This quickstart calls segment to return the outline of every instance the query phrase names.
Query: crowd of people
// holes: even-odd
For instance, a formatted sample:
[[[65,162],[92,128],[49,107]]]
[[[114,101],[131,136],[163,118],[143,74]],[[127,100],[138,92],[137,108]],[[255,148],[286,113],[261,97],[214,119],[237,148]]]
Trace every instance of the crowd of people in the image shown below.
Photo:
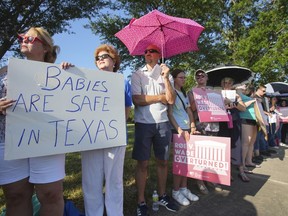
[[[234,80],[230,77],[225,77],[221,82],[222,90],[236,90],[235,99],[224,98],[225,107],[232,120],[232,126],[228,126],[227,122],[200,122],[192,90],[192,85],[188,93],[184,89],[186,75],[184,71],[178,68],[170,69],[165,63],[159,64],[161,57],[161,49],[151,43],[143,53],[146,64],[136,72],[132,73],[131,82],[125,81],[125,115],[127,120],[133,102],[134,106],[135,136],[133,147],[132,158],[136,160],[135,178],[137,191],[137,199],[136,216],[145,216],[149,214],[145,193],[152,148],[154,153],[156,163],[159,204],[170,211],[176,212],[179,208],[174,201],[181,205],[187,206],[192,202],[198,201],[199,197],[191,192],[187,185],[189,178],[174,173],[173,178],[172,199],[168,194],[166,185],[169,168],[168,164],[172,143],[172,134],[179,134],[188,142],[195,135],[231,137],[231,164],[238,168],[239,172],[238,176],[244,182],[250,182],[248,174],[253,173],[249,168],[259,168],[264,157],[276,152],[269,147],[277,147],[280,141],[286,142],[287,124],[281,124],[278,129],[275,123],[270,123],[265,130],[259,130],[254,108],[254,103],[258,102],[262,104],[265,115],[270,116],[275,113],[277,102],[273,97],[268,103],[264,97],[266,88],[261,85],[255,90],[247,85],[239,86],[235,89]],[[64,211],[63,188],[63,182],[65,175],[65,154],[4,161],[5,126],[6,112],[14,103],[13,99],[6,98],[7,73],[2,73],[0,79],[1,98],[0,103],[0,184],[3,190],[6,202],[6,215],[16,215],[31,216],[33,210],[31,200],[35,192],[41,205],[40,210],[40,216],[62,216]],[[114,216],[123,215],[123,168],[126,147],[122,146],[81,152],[82,168],[82,186],[84,198],[85,216],[102,216],[105,208],[107,216]],[[54,45],[53,41],[46,29],[33,27],[23,34],[19,35],[20,49],[23,55],[29,60],[54,63],[60,48]],[[117,72],[120,65],[120,56],[115,48],[107,44],[103,44],[96,48],[94,55],[96,68],[104,72]],[[208,76],[204,70],[199,69],[195,73],[196,88],[208,89],[207,84]],[[208,183],[217,188],[216,184],[197,179],[198,190],[203,194],[209,194]],[[73,66],[70,62],[62,62],[61,67],[66,70]],[[279,105],[286,106],[285,100]],[[102,193],[105,185],[105,197]]]

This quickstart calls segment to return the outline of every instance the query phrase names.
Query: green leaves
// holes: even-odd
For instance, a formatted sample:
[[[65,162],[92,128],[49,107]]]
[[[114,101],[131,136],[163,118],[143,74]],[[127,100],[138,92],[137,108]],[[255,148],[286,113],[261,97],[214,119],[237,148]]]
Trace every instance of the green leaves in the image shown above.
[[[139,18],[153,9],[157,9],[169,15],[192,19],[206,27],[198,41],[199,51],[187,53],[173,57],[167,62],[171,68],[181,67],[192,74],[199,68],[206,70],[219,65],[238,65],[246,67],[257,73],[259,82],[284,81],[288,79],[288,47],[288,6],[285,0],[272,1],[268,0],[236,0],[232,1],[226,0],[153,0],[144,1],[140,0],[120,0],[116,1],[100,0],[72,0],[66,1],[50,0],[36,0],[32,5],[30,1],[2,1],[0,8],[1,12],[0,41],[0,59],[8,49],[14,50],[13,43],[16,39],[16,32],[22,32],[34,25],[42,26],[48,29],[51,34],[69,31],[69,20],[87,17],[91,20],[88,28],[101,37],[101,42],[111,44],[117,48],[121,55],[122,62],[121,70],[129,68],[133,71],[144,63],[142,57],[130,56],[128,51],[121,41],[113,35],[128,24],[132,18]]]
[[[108,5],[108,0],[65,0],[61,1],[57,0],[46,0],[24,1],[15,1],[5,0],[1,2],[0,11],[0,17],[1,21],[0,30],[0,60],[8,50],[13,51],[17,50],[17,46],[13,45],[17,37],[17,33],[21,33],[33,26],[41,26],[48,30],[51,35],[69,30],[69,21],[75,19],[94,17],[97,16],[99,10]]]

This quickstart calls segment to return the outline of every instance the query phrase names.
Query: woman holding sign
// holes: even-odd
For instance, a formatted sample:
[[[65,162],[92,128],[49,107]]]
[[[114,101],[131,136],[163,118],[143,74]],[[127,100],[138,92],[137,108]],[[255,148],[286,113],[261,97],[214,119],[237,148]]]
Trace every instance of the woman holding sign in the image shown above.
[[[242,153],[241,132],[241,122],[239,112],[246,110],[246,107],[241,98],[236,92],[236,90],[232,90],[234,81],[231,77],[226,77],[221,80],[222,94],[224,97],[224,101],[227,111],[230,116],[232,121],[231,120],[232,125],[227,124],[227,122],[219,122],[219,131],[218,136],[229,137],[231,138],[231,163],[238,166],[239,170],[239,174],[238,175],[240,179],[244,182],[249,182],[250,180],[246,175],[243,168],[242,158],[241,151]],[[231,95],[230,97],[228,96],[229,92]]]
[[[103,215],[104,211],[104,203],[106,207],[106,212],[108,216],[123,215],[123,169],[126,146],[119,146],[110,148],[85,151],[81,153],[82,159],[82,185],[84,196],[85,216]],[[95,62],[97,67],[102,71],[112,73],[118,71],[120,64],[120,58],[116,49],[109,45],[104,44],[95,49]],[[125,83],[125,111],[126,119],[127,121],[132,103],[130,89],[130,85],[127,80]],[[105,199],[103,195],[103,189],[104,179],[105,181]]]
[[[185,72],[179,69],[176,69],[171,72],[174,80],[174,85],[175,91],[177,96],[173,105],[168,105],[168,114],[169,120],[173,127],[172,132],[174,134],[179,134],[184,138],[187,143],[190,138],[190,134],[194,134],[197,133],[196,128],[195,122],[190,107],[186,93],[183,88],[185,81]],[[187,187],[187,177],[174,174],[173,177],[173,184],[172,197],[180,204],[186,206],[190,204],[190,201],[198,201],[199,197],[193,194]]]
[[[6,109],[13,105],[13,100],[5,99],[7,82],[6,73],[3,74],[1,74],[0,85],[1,98],[0,105],[0,129],[0,184],[3,189],[6,201],[6,215],[14,215],[29,216],[33,215],[32,201],[32,196],[35,188],[36,194],[41,204],[40,211],[41,216],[62,216],[64,211],[63,188],[63,180],[65,176],[65,154],[37,157],[25,159],[5,161],[4,156],[5,128],[5,119]],[[48,32],[44,29],[40,27],[32,27],[25,33],[19,35],[20,49],[21,53],[29,60],[51,63],[55,62],[57,55],[59,51],[59,47],[54,45],[53,41]],[[70,63],[65,63],[62,68],[66,67]]]
[[[219,123],[217,122],[200,122],[196,106],[196,104],[192,90],[188,91],[188,96],[191,110],[194,115],[194,118],[196,122],[196,125],[197,131],[201,132],[201,135],[212,136],[217,136],[219,129]],[[196,88],[200,88],[204,90],[208,89],[207,85],[208,77],[208,76],[204,70],[200,69],[199,69],[195,72],[194,77],[197,83]],[[201,193],[205,195],[209,193],[209,191],[205,184],[206,183],[202,180],[197,180],[197,184],[199,189]],[[207,184],[216,190],[222,190],[221,186],[217,184],[210,182],[206,182]]]

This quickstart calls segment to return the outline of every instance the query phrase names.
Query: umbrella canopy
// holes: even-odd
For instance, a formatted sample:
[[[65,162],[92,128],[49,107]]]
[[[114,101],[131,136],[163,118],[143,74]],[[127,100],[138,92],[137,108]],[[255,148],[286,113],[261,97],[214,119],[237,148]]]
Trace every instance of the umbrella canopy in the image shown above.
[[[167,15],[158,11],[159,10],[153,10],[153,11],[143,16],[138,19],[132,19],[129,24],[117,33],[114,35],[117,37],[123,42],[128,49],[131,55],[143,55],[146,49],[149,45],[153,44],[159,47],[162,51],[162,58],[168,58],[175,55],[186,52],[198,50],[197,42],[199,37],[201,33],[205,28],[199,24],[191,19],[175,17]]]
[[[237,84],[242,84],[250,82],[254,77],[254,74],[250,69],[242,67],[236,66],[224,66],[222,67],[217,67],[213,69],[206,71],[206,72],[208,76],[207,86],[217,87],[221,86],[221,80],[226,77],[230,77],[230,78],[234,79],[234,85]]]
[[[266,87],[266,93],[273,93],[284,94],[288,93],[288,84],[283,82],[273,82],[269,83],[265,85]]]

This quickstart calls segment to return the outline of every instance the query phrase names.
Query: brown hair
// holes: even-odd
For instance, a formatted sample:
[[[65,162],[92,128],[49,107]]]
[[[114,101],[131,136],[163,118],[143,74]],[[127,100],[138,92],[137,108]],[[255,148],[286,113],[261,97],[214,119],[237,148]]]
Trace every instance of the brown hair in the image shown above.
[[[94,53],[94,57],[98,56],[98,54],[102,51],[106,51],[110,55],[114,62],[115,63],[113,68],[113,72],[115,72],[119,69],[120,65],[120,57],[117,50],[113,47],[111,45],[105,44],[103,44],[96,48],[96,49]],[[95,62],[96,66],[97,65],[96,63],[96,59]]]
[[[177,78],[178,74],[182,72],[185,74],[185,72],[183,70],[179,69],[174,69],[171,73],[171,74],[174,79]],[[183,87],[181,87],[181,91],[185,97],[187,97],[186,94],[186,93]]]

